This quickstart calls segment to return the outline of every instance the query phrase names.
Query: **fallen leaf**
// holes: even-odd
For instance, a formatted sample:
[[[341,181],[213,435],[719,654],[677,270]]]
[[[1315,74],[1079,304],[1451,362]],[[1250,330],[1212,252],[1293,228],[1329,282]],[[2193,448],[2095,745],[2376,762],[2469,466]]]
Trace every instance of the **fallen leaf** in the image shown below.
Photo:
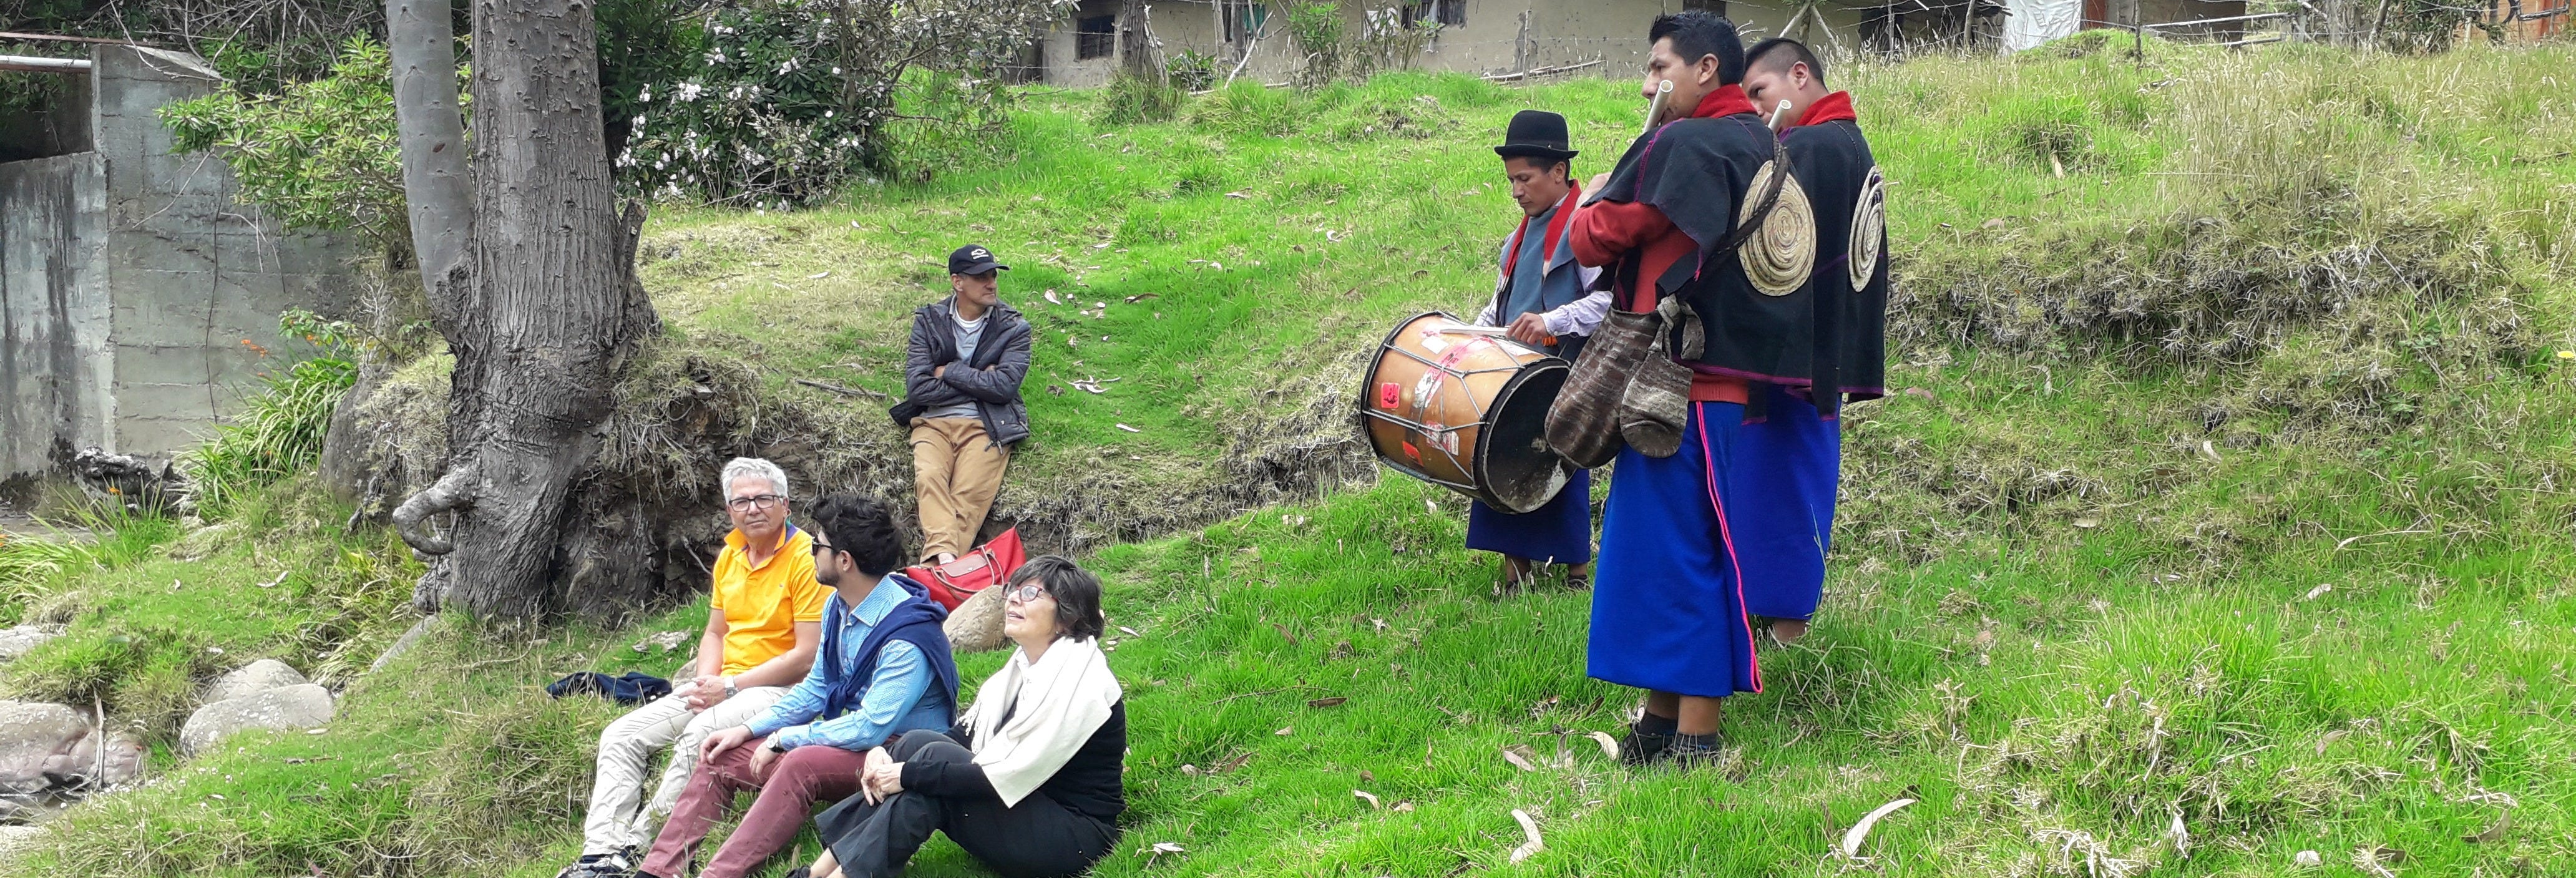
[[[1181,773],[1187,776],[1196,777],[1202,773],[1200,769],[1193,764],[1186,764],[1180,767]]]
[[[2322,584],[2308,591],[2304,599],[2307,600],[2314,600],[2330,592],[2333,587],[2331,584]]]
[[[1293,731],[1293,727],[1284,727],[1274,732],[1274,736],[1287,736],[1291,735]]]
[[[1867,814],[1854,824],[1844,835],[1841,845],[1842,854],[1848,858],[1857,857],[1859,850],[1875,823],[1884,817],[1915,802],[1913,798],[1901,798],[1883,805]]]
[[[2216,462],[2221,460],[2221,457],[2214,447],[2214,443],[2210,440],[2203,440],[2199,447],[2200,453],[2209,460]]]
[[[1050,303],[1057,304],[1062,304],[1063,300],[1058,295],[1056,290],[1051,288],[1044,292],[1044,296]]]
[[[828,270],[806,276],[810,280],[817,280],[826,278],[832,273]]]
[[[1134,303],[1159,298],[1159,294],[1151,293],[1146,293],[1124,297],[1127,303]]]
[[[1348,701],[1347,697],[1335,696],[1310,700],[1308,703],[1311,708],[1326,708],[1338,706]]]
[[[2320,852],[2313,850],[2303,850],[2294,855],[2294,864],[2300,867],[2314,868],[2322,865],[2322,858]]]
[[[1108,242],[1104,242],[1093,245],[1093,249],[1105,249],[1112,245]]]
[[[1526,745],[1515,744],[1502,749],[1502,756],[1510,764],[1526,772],[1534,772],[1538,770],[1538,758],[1534,750]]]
[[[1141,633],[1131,628],[1124,626],[1117,626],[1117,630],[1131,637],[1141,637]]]
[[[2492,843],[2502,840],[2511,826],[2511,818],[2509,812],[2500,816],[2498,822],[2491,827],[2479,833],[2463,836],[2464,841],[2474,844],[2483,844]]]
[[[2333,730],[2320,737],[2315,749],[2318,754],[2322,755],[2330,745],[2349,734],[2349,730]]]
[[[327,728],[314,728],[306,730],[304,733],[310,735],[319,735],[326,734],[328,730]]]
[[[2073,523],[2075,527],[2082,529],[2092,529],[2098,527],[2101,523],[2098,518],[2090,517],[2082,517],[2076,519]]]
[[[1983,222],[1980,227],[1983,229],[1998,229],[2004,227],[2005,221],[2000,218],[1994,218]]]
[[[1376,781],[1373,773],[1364,769],[1359,772],[1359,777],[1364,784],[1372,784]]]
[[[1415,804],[1409,801],[1402,801],[1392,808],[1392,811],[1400,813],[1411,812],[1415,810]]]
[[[1141,433],[1141,430],[1122,423],[1119,423],[1114,426],[1123,431],[1133,433]]]
[[[1275,631],[1292,646],[1300,640],[1294,633],[1283,624],[1277,623],[1272,623]]]
[[[1224,195],[1229,198],[1240,199],[1249,199],[1251,196],[1246,191],[1238,191],[1234,192],[1228,192]]]
[[[1619,745],[1615,738],[1607,733],[1596,731],[1590,733],[1590,737],[1598,743],[1605,757],[1614,760],[1619,759]]]
[[[1543,840],[1533,818],[1523,810],[1515,809],[1510,813],[1524,831],[1527,841],[1513,850],[1509,858],[1510,863],[1517,864],[1544,850]]]
[[[1373,810],[1382,808],[1382,804],[1379,798],[1375,795],[1365,791],[1354,789],[1352,792],[1354,796],[1367,802]]]

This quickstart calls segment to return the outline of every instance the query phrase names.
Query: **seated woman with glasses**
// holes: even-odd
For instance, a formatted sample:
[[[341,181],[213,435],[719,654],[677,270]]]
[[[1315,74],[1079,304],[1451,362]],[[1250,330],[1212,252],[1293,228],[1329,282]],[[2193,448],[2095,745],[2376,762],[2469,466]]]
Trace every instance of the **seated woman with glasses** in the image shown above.
[[[901,875],[912,854],[937,830],[1003,876],[1067,876],[1083,872],[1112,849],[1119,833],[1114,821],[1124,808],[1122,775],[1127,733],[1122,691],[1097,642],[1105,626],[1098,579],[1065,557],[1050,555],[1029,560],[1007,580],[1004,632],[1018,647],[1003,669],[985,681],[955,728],[945,735],[920,730],[866,754],[859,795],[845,800],[816,818],[827,848],[816,863],[788,878],[890,878]]]

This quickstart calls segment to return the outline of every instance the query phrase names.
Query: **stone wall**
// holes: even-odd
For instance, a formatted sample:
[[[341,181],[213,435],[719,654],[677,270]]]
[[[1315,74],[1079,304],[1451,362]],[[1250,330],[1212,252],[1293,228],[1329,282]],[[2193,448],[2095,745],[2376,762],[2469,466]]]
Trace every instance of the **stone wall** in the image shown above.
[[[167,103],[210,93],[220,78],[194,56],[135,47],[101,46],[85,90],[90,98],[89,151],[0,164],[0,330],[0,400],[8,401],[0,428],[0,479],[54,468],[68,451],[93,446],[115,453],[166,456],[203,438],[265,374],[287,367],[303,344],[278,338],[277,317],[291,307],[342,315],[356,296],[348,262],[363,251],[344,239],[284,231],[236,199],[229,168],[209,155],[173,155],[171,134],[156,114]]]

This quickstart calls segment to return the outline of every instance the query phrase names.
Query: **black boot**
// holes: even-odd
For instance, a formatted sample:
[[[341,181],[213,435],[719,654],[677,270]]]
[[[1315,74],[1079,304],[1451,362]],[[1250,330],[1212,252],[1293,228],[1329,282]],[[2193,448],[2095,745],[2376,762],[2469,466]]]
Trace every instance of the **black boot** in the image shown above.
[[[1631,766],[1645,766],[1657,760],[1675,738],[1670,730],[1670,720],[1663,720],[1664,731],[1652,731],[1646,730],[1657,718],[1650,715],[1629,726],[1627,732],[1619,742],[1619,758],[1622,763]]]
[[[1687,770],[1716,765],[1723,751],[1724,741],[1718,734],[1711,733],[1704,735],[1676,734],[1670,737],[1668,745],[1661,749],[1659,761],[1670,764],[1677,768]]]

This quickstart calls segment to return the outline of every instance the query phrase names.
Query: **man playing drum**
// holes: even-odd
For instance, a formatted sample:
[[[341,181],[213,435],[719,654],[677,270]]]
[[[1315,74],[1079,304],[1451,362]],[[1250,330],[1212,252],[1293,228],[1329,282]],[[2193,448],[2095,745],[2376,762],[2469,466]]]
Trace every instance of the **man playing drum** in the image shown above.
[[[1518,228],[1503,241],[1496,292],[1475,321],[1480,326],[1507,327],[1511,338],[1572,362],[1609,305],[1609,293],[1589,291],[1600,270],[1577,265],[1568,227],[1582,188],[1570,179],[1572,158],[1566,121],[1560,114],[1524,109],[1510,121],[1504,144],[1494,148],[1524,216]],[[1553,500],[1530,512],[1513,515],[1478,501],[1471,504],[1466,547],[1503,555],[1503,586],[1519,587],[1531,580],[1537,562],[1566,565],[1568,586],[1587,587],[1591,554],[1589,471],[1576,470]]]

